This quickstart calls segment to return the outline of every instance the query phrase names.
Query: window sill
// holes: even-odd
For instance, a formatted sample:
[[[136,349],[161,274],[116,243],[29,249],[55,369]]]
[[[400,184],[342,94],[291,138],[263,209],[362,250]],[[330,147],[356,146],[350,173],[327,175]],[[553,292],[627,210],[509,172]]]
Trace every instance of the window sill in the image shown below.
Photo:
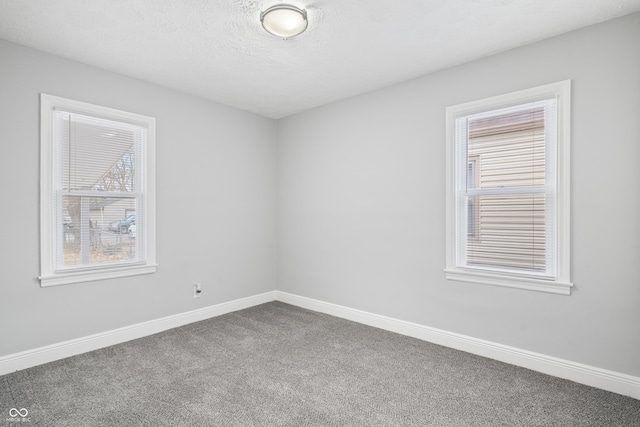
[[[445,279],[466,282],[522,289],[565,295],[570,295],[573,283],[562,281],[557,281],[508,275],[501,275],[495,274],[453,269],[445,269]]]
[[[113,267],[105,269],[95,270],[90,270],[67,272],[45,275],[39,277],[41,287],[45,287],[70,284],[124,277],[155,273],[157,268],[157,264],[144,264],[131,266]]]

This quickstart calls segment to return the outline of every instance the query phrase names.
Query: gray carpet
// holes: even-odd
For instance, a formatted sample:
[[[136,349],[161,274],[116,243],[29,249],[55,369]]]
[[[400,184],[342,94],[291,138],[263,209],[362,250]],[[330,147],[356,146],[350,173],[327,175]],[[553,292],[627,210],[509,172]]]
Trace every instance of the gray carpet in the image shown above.
[[[144,338],[39,366],[0,377],[0,422],[9,425],[28,425],[5,419],[10,408],[28,408],[31,425],[54,426],[640,426],[640,401],[469,354],[278,302],[273,302],[189,325]]]

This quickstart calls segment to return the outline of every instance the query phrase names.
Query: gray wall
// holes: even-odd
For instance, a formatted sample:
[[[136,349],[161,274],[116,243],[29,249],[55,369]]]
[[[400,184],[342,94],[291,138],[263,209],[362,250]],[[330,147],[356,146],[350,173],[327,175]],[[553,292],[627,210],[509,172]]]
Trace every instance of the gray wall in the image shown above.
[[[278,278],[279,290],[413,322],[632,375],[640,375],[640,190],[640,13],[629,16],[436,73],[395,86],[286,118],[278,122]],[[576,286],[571,297],[444,280],[445,261],[445,108],[451,105],[572,78],[572,278]]]
[[[276,242],[275,195],[276,125],[274,121],[180,93],[26,48],[0,40],[0,180],[3,190],[0,218],[2,242],[0,246],[0,356],[109,330],[265,292],[276,289]],[[40,289],[36,279],[39,273],[39,97],[41,92],[152,116],[157,119],[157,257],[159,266],[157,274]],[[204,293],[200,299],[192,299],[192,284],[201,281]]]
[[[0,214],[0,356],[277,289],[628,374],[640,376],[640,267],[640,167],[640,14],[635,14],[317,109],[276,122],[193,97],[5,42],[0,40],[0,178],[5,191]],[[565,79],[573,79],[572,153],[573,185],[573,295],[568,297],[519,290],[444,281],[445,106]],[[157,210],[158,272],[153,275],[41,289],[35,278],[39,273],[39,92],[61,96],[157,117]],[[201,281],[205,292],[200,300],[191,299],[191,285]]]

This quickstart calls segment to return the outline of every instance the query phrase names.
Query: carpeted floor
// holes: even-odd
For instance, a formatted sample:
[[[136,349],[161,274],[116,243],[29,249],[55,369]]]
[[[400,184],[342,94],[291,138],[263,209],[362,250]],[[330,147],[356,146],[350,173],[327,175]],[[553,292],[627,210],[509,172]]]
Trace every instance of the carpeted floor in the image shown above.
[[[278,302],[273,302],[189,325],[144,338],[43,365],[0,377],[0,423],[14,426],[26,424],[12,420],[8,415],[10,408],[27,408],[30,425],[53,426],[561,426],[640,426],[640,401],[469,354]]]

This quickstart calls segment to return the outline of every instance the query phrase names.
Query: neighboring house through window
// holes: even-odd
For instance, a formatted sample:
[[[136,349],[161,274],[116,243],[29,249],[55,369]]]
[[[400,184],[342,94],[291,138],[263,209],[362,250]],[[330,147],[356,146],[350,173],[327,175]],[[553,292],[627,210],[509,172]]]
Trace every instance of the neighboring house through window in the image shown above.
[[[569,225],[569,161],[570,157],[569,124],[570,81],[553,84],[447,108],[447,258],[446,275],[448,279],[569,294],[572,285],[569,279],[570,244]]]
[[[41,94],[41,286],[48,286],[151,273],[155,272],[155,119],[149,117],[44,94]]]

